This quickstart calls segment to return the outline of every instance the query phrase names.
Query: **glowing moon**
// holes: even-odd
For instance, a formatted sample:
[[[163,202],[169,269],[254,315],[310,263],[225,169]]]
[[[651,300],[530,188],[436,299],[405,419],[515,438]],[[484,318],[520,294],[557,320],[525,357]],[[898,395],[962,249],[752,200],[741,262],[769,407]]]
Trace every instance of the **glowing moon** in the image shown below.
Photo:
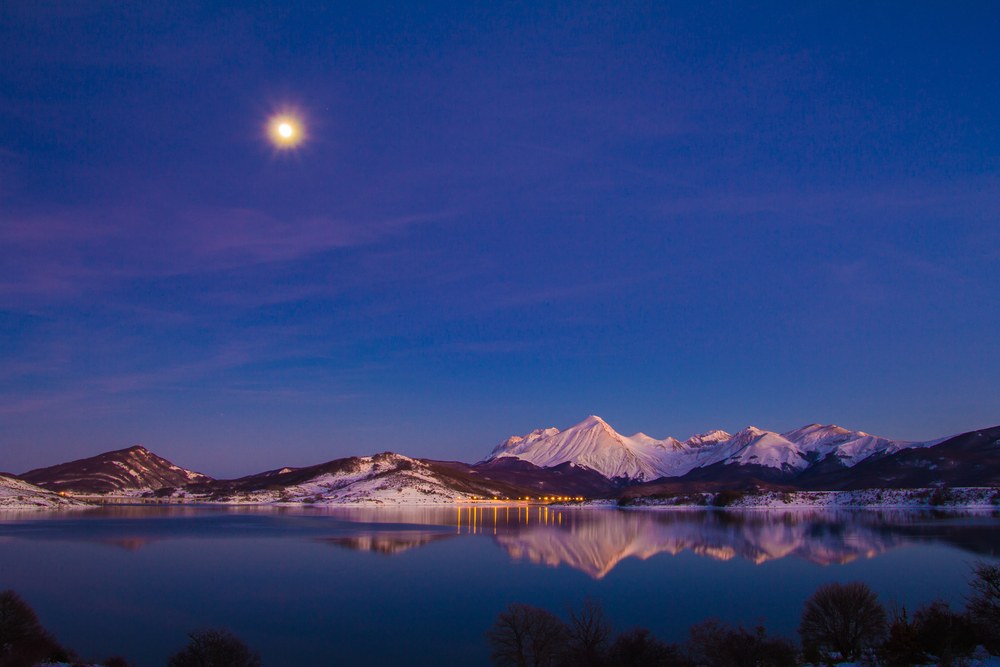
[[[305,134],[302,122],[295,117],[285,114],[272,117],[268,123],[268,134],[271,141],[274,146],[280,149],[287,149],[296,147],[303,141]]]

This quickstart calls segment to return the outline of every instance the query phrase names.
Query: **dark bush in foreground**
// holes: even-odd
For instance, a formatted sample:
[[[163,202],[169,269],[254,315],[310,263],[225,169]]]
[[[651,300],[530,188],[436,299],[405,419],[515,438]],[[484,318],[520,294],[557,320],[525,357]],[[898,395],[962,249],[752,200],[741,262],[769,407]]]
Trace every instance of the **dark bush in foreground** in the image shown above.
[[[897,666],[921,664],[951,665],[971,656],[978,645],[975,625],[968,615],[951,610],[947,603],[938,601],[917,610],[910,620],[905,609],[894,615],[888,629],[888,636],[879,653],[883,663],[890,666]]]
[[[131,667],[130,663],[124,658],[120,656],[113,656],[108,658],[101,663],[102,667]]]
[[[614,667],[694,667],[692,663],[684,656],[679,646],[662,642],[653,636],[647,628],[635,628],[620,634],[610,646],[608,664]]]
[[[864,583],[855,582],[846,584],[833,583],[822,586],[806,601],[799,630],[806,660],[813,661],[857,660],[866,650],[875,648],[881,645],[886,635],[886,614],[875,593]]]
[[[904,667],[921,663],[925,661],[925,657],[920,645],[920,639],[917,633],[917,628],[910,618],[906,609],[902,609],[894,613],[888,627],[887,637],[879,652],[881,663],[890,667]]]
[[[736,628],[727,625],[716,619],[709,619],[692,627],[687,645],[687,657],[695,664],[707,667],[793,667],[798,664],[798,652],[794,644],[782,638],[768,636],[764,628],[760,626],[751,632],[742,627]]]
[[[972,621],[976,624],[980,640],[989,651],[994,654],[1000,654],[1000,565],[989,565],[985,563],[977,563],[973,569],[973,578],[970,583],[971,592],[967,601],[967,610]]]
[[[228,630],[222,629],[208,629],[191,633],[189,645],[169,659],[168,667],[260,667],[261,663],[259,655]]]
[[[543,609],[520,603],[513,603],[498,616],[493,626],[487,632],[487,637],[491,647],[491,656],[494,664],[504,666],[527,667],[556,667],[566,652],[569,630],[565,623],[553,614]]]
[[[914,614],[913,621],[919,641],[918,645],[924,654],[940,665],[952,665],[957,659],[970,656],[976,648],[978,644],[975,626],[968,615],[951,610],[947,603],[939,601],[918,609]]]
[[[7,667],[28,667],[43,662],[53,662],[68,661],[72,658],[70,652],[63,648],[41,625],[34,611],[18,594],[11,590],[0,592],[0,665]]]

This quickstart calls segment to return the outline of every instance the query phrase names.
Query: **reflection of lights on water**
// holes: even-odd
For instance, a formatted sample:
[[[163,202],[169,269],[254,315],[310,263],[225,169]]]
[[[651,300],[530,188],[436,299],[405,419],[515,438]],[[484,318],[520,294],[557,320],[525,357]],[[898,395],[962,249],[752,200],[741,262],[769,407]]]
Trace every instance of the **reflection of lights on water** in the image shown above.
[[[541,526],[560,526],[564,523],[563,512],[557,508],[551,508],[546,505],[534,505],[536,516],[532,517],[532,505],[514,505],[515,515],[515,525],[530,527],[533,519]],[[464,525],[466,534],[485,534],[487,530],[486,522],[487,518],[486,508],[472,504],[464,507],[460,505],[456,508],[455,525],[457,534],[462,534]],[[499,535],[500,511],[500,505],[489,505],[492,509],[492,534]],[[504,510],[503,517],[505,525],[511,526],[511,505],[503,505]]]

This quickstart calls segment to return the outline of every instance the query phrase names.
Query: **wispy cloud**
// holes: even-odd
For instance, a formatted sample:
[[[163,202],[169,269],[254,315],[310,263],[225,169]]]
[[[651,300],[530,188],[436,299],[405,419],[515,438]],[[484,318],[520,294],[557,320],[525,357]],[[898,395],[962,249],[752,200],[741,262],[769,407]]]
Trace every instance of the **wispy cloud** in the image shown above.
[[[9,298],[29,296],[57,298],[112,285],[122,280],[204,274],[272,264],[288,263],[333,250],[370,245],[403,233],[413,225],[441,218],[431,214],[356,220],[316,217],[288,220],[256,210],[242,208],[190,209],[166,215],[152,209],[116,209],[106,214],[87,210],[63,210],[53,214],[9,217],[0,222],[0,246],[6,250],[0,260],[0,296]]]

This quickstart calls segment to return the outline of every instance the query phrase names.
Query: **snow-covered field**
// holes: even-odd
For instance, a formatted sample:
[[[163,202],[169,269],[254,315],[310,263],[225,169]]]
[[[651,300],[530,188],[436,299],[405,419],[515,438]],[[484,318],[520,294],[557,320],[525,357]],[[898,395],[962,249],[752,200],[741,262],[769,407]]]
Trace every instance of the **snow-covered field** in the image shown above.
[[[1000,509],[1000,488],[988,487],[933,489],[869,489],[853,491],[829,491],[761,492],[731,496],[725,507],[741,509],[850,508],[937,509]],[[637,498],[629,504],[634,507],[672,508],[711,506],[716,494],[693,494],[671,498]]]

